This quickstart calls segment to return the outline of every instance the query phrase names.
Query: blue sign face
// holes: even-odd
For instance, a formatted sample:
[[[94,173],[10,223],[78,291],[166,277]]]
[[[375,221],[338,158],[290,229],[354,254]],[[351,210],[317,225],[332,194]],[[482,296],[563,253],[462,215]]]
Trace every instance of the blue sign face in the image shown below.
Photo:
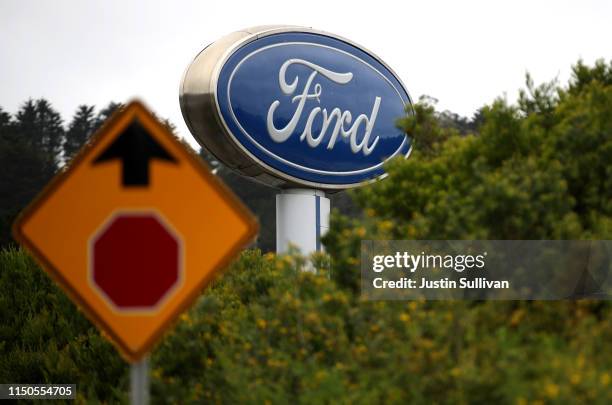
[[[411,147],[410,138],[394,125],[396,120],[404,115],[411,104],[408,94],[394,74],[377,59],[362,49],[336,38],[322,34],[305,32],[284,32],[258,38],[238,48],[224,61],[217,79],[215,97],[220,117],[234,140],[252,159],[272,172],[300,184],[328,185],[335,188],[349,187],[365,181],[375,179],[384,174],[383,163],[396,156],[407,156]]]

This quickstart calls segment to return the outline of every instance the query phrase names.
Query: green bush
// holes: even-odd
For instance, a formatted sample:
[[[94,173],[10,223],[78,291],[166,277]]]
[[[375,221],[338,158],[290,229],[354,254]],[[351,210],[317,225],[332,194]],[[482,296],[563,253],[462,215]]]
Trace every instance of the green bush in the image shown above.
[[[261,255],[258,251],[247,251],[182,317],[153,353],[151,370],[153,403],[395,403],[516,402],[531,401],[609,403],[612,399],[612,311],[608,304],[592,302],[369,302],[331,280],[323,267],[318,274],[301,271],[301,261],[292,256]],[[124,402],[127,397],[127,367],[114,351],[23,251],[0,252],[2,304],[2,335],[0,380],[15,382],[76,382],[82,401]]]
[[[535,88],[531,82],[514,107],[501,100],[483,110],[477,133],[470,136],[440,124],[432,107],[419,103],[416,116],[398,122],[415,138],[416,149],[411,158],[390,163],[388,179],[352,193],[366,214],[357,220],[335,214],[325,241],[330,257],[315,258],[315,272],[304,272],[302,258],[247,251],[197,301],[153,352],[151,368],[153,403],[427,403],[612,403],[612,306],[607,302],[492,302],[450,301],[370,302],[359,298],[359,248],[361,239],[511,239],[610,238],[612,219],[612,66],[599,62],[592,68],[577,64],[572,82],[565,88],[549,84]],[[128,387],[126,363],[23,251],[5,250],[0,253],[0,376],[1,382],[77,383],[80,402],[126,402]]]
[[[98,398],[113,401],[123,398],[127,385],[127,366],[110,345],[80,312],[69,299],[26,253],[20,250],[9,249],[0,251],[0,382],[5,383],[78,383],[81,397],[92,399]]]

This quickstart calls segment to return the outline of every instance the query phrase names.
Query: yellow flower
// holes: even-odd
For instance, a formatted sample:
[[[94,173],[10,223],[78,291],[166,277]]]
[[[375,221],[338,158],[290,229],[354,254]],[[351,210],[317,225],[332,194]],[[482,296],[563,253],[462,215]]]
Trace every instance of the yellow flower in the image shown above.
[[[555,398],[557,397],[559,393],[559,386],[553,383],[547,383],[544,390],[546,395],[550,398]]]
[[[305,319],[306,323],[317,323],[319,320],[319,318],[317,314],[313,312],[309,312],[306,316]]]
[[[510,320],[510,324],[513,326],[516,326],[522,319],[524,315],[524,311],[521,309],[517,309],[519,310],[514,311],[512,315]]]
[[[579,368],[583,368],[585,364],[585,359],[583,355],[579,355],[577,360],[577,364]]]
[[[386,231],[392,229],[393,227],[393,222],[389,220],[384,220],[386,221],[381,221],[378,225],[378,226],[382,231]]]
[[[400,320],[404,322],[409,322],[410,320],[410,315],[406,313],[402,313],[399,317]]]
[[[576,385],[580,383],[581,379],[581,375],[578,373],[573,373],[570,377],[570,381],[572,385]]]
[[[256,322],[257,326],[261,329],[265,329],[267,324],[267,322],[263,319],[258,319]]]
[[[356,234],[360,237],[364,237],[366,233],[366,231],[364,227],[360,227],[356,229]]]
[[[409,237],[414,237],[417,233],[417,232],[416,228],[412,225],[409,225],[407,231]]]
[[[606,386],[610,383],[611,378],[609,373],[603,373],[600,378],[600,381],[601,385]]]
[[[358,354],[362,354],[366,352],[367,352],[367,348],[363,345],[358,345],[355,349],[355,350],[357,353]]]
[[[186,312],[182,314],[181,313],[180,320],[183,322],[187,323],[188,325],[192,325],[193,323],[192,319],[191,318],[187,312]]]
[[[162,369],[160,368],[154,368],[151,373],[154,378],[159,379],[161,377],[162,373]]]
[[[432,340],[430,339],[422,339],[421,342],[421,346],[428,349],[433,347],[434,345]]]
[[[527,405],[527,400],[521,397],[518,397],[516,401],[516,405]]]

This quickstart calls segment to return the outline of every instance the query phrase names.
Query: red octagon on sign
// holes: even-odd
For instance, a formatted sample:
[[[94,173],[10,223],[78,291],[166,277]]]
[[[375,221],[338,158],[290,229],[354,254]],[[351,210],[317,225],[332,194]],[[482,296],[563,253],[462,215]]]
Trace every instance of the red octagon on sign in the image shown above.
[[[93,238],[90,246],[91,252],[90,272],[92,284],[120,310],[147,310],[154,309],[180,281],[182,268],[181,257],[182,244],[179,237],[154,213],[122,213],[111,218]]]

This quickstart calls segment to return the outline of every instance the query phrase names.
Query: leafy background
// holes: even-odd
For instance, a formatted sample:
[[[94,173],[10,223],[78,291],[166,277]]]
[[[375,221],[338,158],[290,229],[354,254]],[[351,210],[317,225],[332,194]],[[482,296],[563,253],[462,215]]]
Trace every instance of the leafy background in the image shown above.
[[[551,82],[536,86],[529,78],[516,104],[499,98],[467,119],[448,112],[437,112],[431,99],[422,99],[416,106],[416,114],[397,121],[415,140],[415,150],[410,159],[390,162],[388,179],[335,197],[331,228],[324,240],[328,254],[311,257],[316,272],[302,272],[306,260],[297,254],[273,255],[273,235],[264,232],[255,247],[248,250],[205,292],[152,353],[152,399],[154,403],[530,403],[612,403],[612,307],[607,301],[513,302],[450,301],[368,302],[359,297],[359,248],[361,239],[611,239],[612,224],[612,62],[599,61],[591,67],[578,61],[569,84]],[[14,117],[0,110],[0,157],[4,167],[0,178],[3,249],[0,253],[0,382],[76,382],[80,403],[127,402],[128,367],[107,342],[25,252],[14,247],[7,230],[16,213],[83,143],[109,112],[121,106],[113,104],[96,114],[92,106],[82,106],[65,129],[59,116],[45,100],[29,100]],[[274,218],[270,198],[274,191],[234,176],[203,150],[200,155],[238,192],[267,225]]]

